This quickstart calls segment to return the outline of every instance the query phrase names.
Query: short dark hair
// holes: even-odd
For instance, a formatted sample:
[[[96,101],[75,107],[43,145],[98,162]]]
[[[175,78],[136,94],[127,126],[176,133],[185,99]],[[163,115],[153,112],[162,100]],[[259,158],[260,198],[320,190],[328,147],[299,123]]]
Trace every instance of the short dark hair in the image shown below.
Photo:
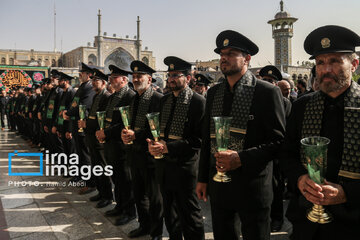
[[[306,88],[306,82],[304,80],[300,79],[297,81],[297,84],[299,84],[305,88]]]

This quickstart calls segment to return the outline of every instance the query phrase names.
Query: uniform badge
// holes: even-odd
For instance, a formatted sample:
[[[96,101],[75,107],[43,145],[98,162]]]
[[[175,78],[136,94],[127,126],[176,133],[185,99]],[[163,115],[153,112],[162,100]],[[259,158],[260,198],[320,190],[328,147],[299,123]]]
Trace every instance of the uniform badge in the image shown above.
[[[223,46],[228,46],[229,42],[229,39],[225,39],[223,42]]]
[[[53,104],[49,104],[48,108],[51,110],[55,107],[54,106]]]
[[[198,81],[202,80],[201,79],[201,77],[198,77]]]
[[[71,106],[75,108],[76,106],[77,108],[77,103],[78,102],[74,101]]]
[[[95,73],[94,71],[93,76],[96,76],[96,72]]]
[[[138,71],[138,67],[136,67],[135,66],[134,71]]]
[[[170,64],[169,68],[171,69],[169,70],[174,70],[174,64]]]
[[[272,70],[269,70],[268,73],[270,75],[273,73]]]
[[[323,38],[321,41],[322,48],[329,48],[330,46],[330,39],[328,38]]]

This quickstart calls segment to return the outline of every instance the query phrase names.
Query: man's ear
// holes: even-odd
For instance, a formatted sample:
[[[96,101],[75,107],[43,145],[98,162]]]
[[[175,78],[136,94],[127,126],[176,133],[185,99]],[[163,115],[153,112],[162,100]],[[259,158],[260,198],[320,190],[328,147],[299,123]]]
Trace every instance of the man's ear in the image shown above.
[[[352,64],[351,71],[354,72],[355,72],[359,65],[359,59],[354,59],[351,64]]]

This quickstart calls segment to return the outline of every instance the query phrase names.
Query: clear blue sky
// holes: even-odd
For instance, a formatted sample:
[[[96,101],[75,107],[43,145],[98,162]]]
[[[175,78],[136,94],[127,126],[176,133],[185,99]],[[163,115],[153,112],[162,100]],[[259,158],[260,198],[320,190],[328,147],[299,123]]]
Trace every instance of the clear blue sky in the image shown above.
[[[258,54],[252,58],[252,66],[267,65],[269,60],[273,64],[274,52],[274,44],[271,33],[271,26],[267,23],[280,9],[279,4],[280,0],[177,0],[60,0],[0,0],[0,28],[2,32],[0,42],[0,49],[15,49],[15,43],[17,49],[30,49],[52,51],[54,47],[53,10],[55,1],[57,16],[57,49],[66,52],[80,46],[86,46],[87,42],[93,42],[94,37],[97,33],[97,13],[100,8],[102,12],[102,32],[124,37],[128,35],[132,38],[136,33],[136,20],[139,15],[141,19],[141,38],[143,42],[143,48],[147,45],[157,59],[157,69],[164,69],[163,60],[166,56],[175,55],[189,61],[200,60],[204,61],[214,59],[218,57],[213,51],[217,34],[223,30],[228,29],[239,31],[251,39],[259,46],[260,50]],[[300,19],[294,24],[293,51],[293,65],[298,61],[307,60],[309,56],[303,51],[303,42],[308,33],[320,26],[331,24],[345,26],[360,34],[360,0],[284,0],[284,8],[294,17]]]

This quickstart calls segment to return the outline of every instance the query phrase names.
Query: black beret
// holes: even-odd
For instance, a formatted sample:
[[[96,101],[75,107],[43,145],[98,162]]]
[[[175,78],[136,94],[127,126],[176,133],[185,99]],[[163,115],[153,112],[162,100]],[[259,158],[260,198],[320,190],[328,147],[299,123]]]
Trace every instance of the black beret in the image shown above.
[[[129,76],[127,75],[131,74],[131,72],[126,70],[121,69],[114,65],[109,65],[109,69],[112,75],[113,74],[117,74],[125,76]]]
[[[191,70],[191,66],[193,66],[188,62],[184,60],[174,56],[169,56],[164,59],[164,64],[168,66],[168,71],[184,71]]]
[[[54,69],[52,70],[51,71],[51,77],[56,78],[60,78],[60,72],[58,70]]]
[[[89,66],[82,62],[81,63],[81,67],[80,72],[85,72],[92,73],[93,72],[93,68],[89,67]]]
[[[93,72],[92,78],[95,79],[93,78],[98,78],[105,81],[108,81],[108,75],[106,75],[100,70],[95,68],[94,67]]]
[[[66,74],[62,72],[60,72],[60,80],[65,80],[72,81],[70,80],[74,78],[73,77]]]
[[[321,54],[332,53],[340,52],[338,53],[351,53],[355,52],[355,47],[360,45],[360,37],[354,32],[346,28],[340,26],[330,25],[320,27],[312,31],[306,38],[304,42],[304,48],[307,53],[311,55],[310,60]]]
[[[208,86],[211,82],[212,79],[213,81],[213,78],[206,74],[205,75],[203,74],[197,74],[195,75],[196,83],[197,84],[202,84],[206,86]]]
[[[259,75],[262,77],[268,76],[272,77],[276,80],[278,81],[282,80],[282,76],[281,72],[274,66],[272,65],[267,65],[260,70]]]
[[[134,74],[135,73],[148,74],[153,75],[151,74],[156,72],[156,71],[141,61],[136,60],[132,62],[131,61],[130,67]]]
[[[257,54],[259,50],[256,44],[254,43],[246,37],[239,33],[235,31],[231,30],[225,30],[218,35],[216,39],[216,44],[217,48],[213,50],[217,53],[220,54],[221,49],[228,48],[234,48],[248,54],[253,55]]]

